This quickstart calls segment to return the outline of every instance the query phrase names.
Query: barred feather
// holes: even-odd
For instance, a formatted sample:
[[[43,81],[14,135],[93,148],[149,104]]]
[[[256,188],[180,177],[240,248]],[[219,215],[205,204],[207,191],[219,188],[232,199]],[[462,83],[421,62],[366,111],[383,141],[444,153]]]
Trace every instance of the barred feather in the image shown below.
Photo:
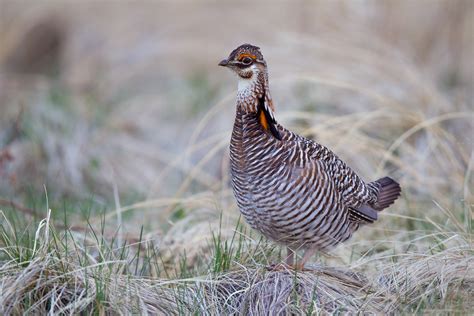
[[[388,177],[367,184],[328,148],[285,129],[274,119],[272,102],[269,91],[266,65],[263,60],[263,67],[251,67],[253,73],[250,77],[247,71],[242,80],[247,80],[238,93],[235,121],[230,146],[232,185],[239,209],[249,224],[266,236],[294,249],[301,248],[326,249],[346,240],[363,224],[374,222],[377,218],[377,212],[391,205],[400,194],[400,185]],[[266,124],[261,122],[261,111],[265,111]],[[258,51],[250,51],[253,55],[262,54]],[[251,45],[243,49],[252,50]]]

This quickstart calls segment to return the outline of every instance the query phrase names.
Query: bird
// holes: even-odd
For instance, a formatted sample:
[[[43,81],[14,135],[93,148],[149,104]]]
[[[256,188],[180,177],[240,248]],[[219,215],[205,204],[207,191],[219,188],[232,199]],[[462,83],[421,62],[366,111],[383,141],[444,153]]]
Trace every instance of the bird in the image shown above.
[[[304,269],[306,262],[318,251],[326,251],[347,240],[361,227],[376,221],[379,212],[393,204],[400,195],[401,187],[396,181],[387,176],[372,182],[365,182],[342,160],[328,148],[312,140],[299,135],[287,129],[277,122],[275,115],[275,108],[270,94],[267,65],[259,47],[249,44],[243,44],[232,51],[229,56],[217,64],[233,71],[238,76],[238,86],[235,118],[230,143],[230,167],[232,188],[239,210],[249,225],[269,239],[287,247],[288,254],[283,266],[297,269]],[[305,250],[302,260],[295,264],[295,253],[300,250]]]

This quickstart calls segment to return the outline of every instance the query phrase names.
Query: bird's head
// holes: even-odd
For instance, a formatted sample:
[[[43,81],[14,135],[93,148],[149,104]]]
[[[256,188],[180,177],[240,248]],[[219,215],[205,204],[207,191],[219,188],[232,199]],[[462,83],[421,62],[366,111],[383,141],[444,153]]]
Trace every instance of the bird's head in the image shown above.
[[[239,80],[252,81],[256,79],[260,73],[266,72],[266,64],[262,54],[261,53],[259,47],[254,46],[249,44],[243,44],[232,51],[228,57],[220,62],[219,65],[229,68],[233,71],[240,77]]]
[[[269,114],[273,121],[273,112],[275,111],[269,89],[268,79],[267,66],[259,47],[248,44],[243,44],[235,49],[230,53],[229,57],[221,61],[218,65],[230,68],[239,76],[237,99],[237,105],[244,109],[245,112],[257,112],[260,104]]]
[[[248,113],[254,113],[258,115],[258,120],[264,129],[270,131],[275,138],[281,140],[281,136],[275,126],[276,122],[273,113],[275,111],[270,94],[268,81],[267,66],[259,47],[248,44],[243,44],[235,49],[230,53],[229,57],[221,61],[219,65],[229,68],[236,73],[239,77],[237,99],[237,107]]]
[[[242,44],[231,52],[228,58],[221,61],[219,65],[229,68],[239,76],[238,87],[237,102],[243,106],[246,112],[256,112],[259,99],[265,100],[266,107],[274,111],[269,89],[268,80],[267,66],[259,47],[248,44]]]

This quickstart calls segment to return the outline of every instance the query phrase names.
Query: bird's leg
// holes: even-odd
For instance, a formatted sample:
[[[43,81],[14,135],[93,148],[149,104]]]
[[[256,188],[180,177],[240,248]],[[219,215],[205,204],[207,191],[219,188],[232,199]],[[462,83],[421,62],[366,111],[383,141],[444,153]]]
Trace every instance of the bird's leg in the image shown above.
[[[290,270],[294,268],[294,262],[295,252],[287,246],[287,255],[286,259],[284,263],[283,262],[275,264],[270,265],[267,269],[267,270],[272,271],[281,271]]]
[[[316,251],[316,249],[312,248],[310,248],[306,250],[301,262],[298,262],[295,266],[295,270],[298,270],[303,271],[306,263],[315,253]]]
[[[284,263],[272,264],[271,266],[267,267],[267,270],[272,271],[282,271],[289,270],[304,271],[306,262],[315,254],[316,250],[317,249],[307,249],[301,261],[299,263],[297,260],[296,265],[294,260],[295,256],[295,252],[289,248],[287,248],[287,253],[286,262]]]
[[[294,258],[295,254],[293,250],[288,247],[287,246],[287,251],[286,264],[289,266],[293,266],[294,264]]]

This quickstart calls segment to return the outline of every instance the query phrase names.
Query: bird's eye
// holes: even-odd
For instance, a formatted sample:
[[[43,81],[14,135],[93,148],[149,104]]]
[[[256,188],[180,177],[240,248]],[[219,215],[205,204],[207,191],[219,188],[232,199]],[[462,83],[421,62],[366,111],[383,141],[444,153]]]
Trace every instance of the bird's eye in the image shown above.
[[[250,65],[253,61],[250,57],[246,57],[244,58],[243,58],[241,62],[246,65]]]

